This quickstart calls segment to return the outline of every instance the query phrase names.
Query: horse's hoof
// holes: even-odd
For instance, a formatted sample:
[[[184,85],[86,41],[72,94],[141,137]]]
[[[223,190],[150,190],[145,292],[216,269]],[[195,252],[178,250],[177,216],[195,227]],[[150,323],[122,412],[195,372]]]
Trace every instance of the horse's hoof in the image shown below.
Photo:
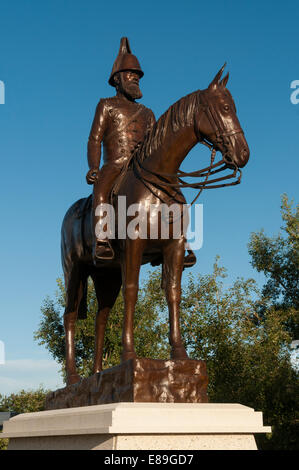
[[[189,358],[185,349],[184,346],[181,346],[177,347],[173,347],[171,351],[171,359],[175,360],[184,360],[189,359]]]
[[[72,374],[67,376],[67,386],[75,384],[80,382],[81,381],[81,377],[77,374]]]
[[[136,359],[136,353],[131,351],[132,352],[124,352],[122,355],[122,362],[125,362],[131,359]]]

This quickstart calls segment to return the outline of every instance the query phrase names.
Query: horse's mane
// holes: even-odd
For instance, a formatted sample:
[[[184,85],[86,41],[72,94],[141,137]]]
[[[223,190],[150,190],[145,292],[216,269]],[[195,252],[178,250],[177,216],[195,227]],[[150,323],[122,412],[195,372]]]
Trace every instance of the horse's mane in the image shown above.
[[[169,107],[167,111],[157,120],[150,131],[146,135],[138,151],[138,158],[142,161],[152,154],[153,151],[157,150],[162,143],[169,126],[171,126],[172,131],[175,132],[185,126],[191,126],[194,121],[194,110],[200,106],[199,94],[200,96],[200,90],[191,93],[182,98]]]

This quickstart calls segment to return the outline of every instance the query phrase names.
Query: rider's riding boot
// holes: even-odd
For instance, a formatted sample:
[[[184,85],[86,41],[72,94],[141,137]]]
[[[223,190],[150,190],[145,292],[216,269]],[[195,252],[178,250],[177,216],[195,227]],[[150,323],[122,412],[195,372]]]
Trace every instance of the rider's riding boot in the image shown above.
[[[114,259],[114,251],[108,239],[101,240],[97,239],[94,246],[93,254],[93,258],[95,263],[99,260],[110,260]]]
[[[93,225],[94,235],[93,254],[93,258],[94,264],[97,264],[97,261],[104,260],[110,260],[114,259],[114,251],[111,245],[109,238],[110,229],[109,227],[109,223],[112,222],[112,214],[109,214],[108,205],[102,201],[101,201],[95,209],[94,212]]]

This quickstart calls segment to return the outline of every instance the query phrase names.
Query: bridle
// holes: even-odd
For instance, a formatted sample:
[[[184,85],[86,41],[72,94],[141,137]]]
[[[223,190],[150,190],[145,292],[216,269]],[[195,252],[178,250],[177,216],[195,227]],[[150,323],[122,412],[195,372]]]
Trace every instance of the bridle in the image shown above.
[[[183,200],[178,200],[166,190],[167,188],[174,189],[188,188],[199,189],[198,193],[189,206],[194,204],[204,189],[212,189],[232,186],[240,184],[242,175],[241,171],[234,162],[230,161],[227,156],[229,152],[231,145],[229,137],[243,132],[242,128],[236,128],[228,131],[224,128],[223,123],[211,105],[207,101],[204,90],[200,94],[200,104],[203,112],[208,119],[216,137],[214,144],[210,142],[199,133],[198,128],[200,126],[194,124],[194,129],[198,142],[203,144],[211,150],[210,164],[208,167],[192,172],[186,172],[179,170],[175,173],[155,172],[144,166],[139,156],[139,151],[142,143],[138,144],[134,150],[132,156],[132,164],[135,175],[151,192],[163,202],[165,202],[162,197],[154,192],[153,187],[169,196],[178,203],[184,204]],[[215,164],[215,157],[219,143],[225,150],[224,155],[220,161]],[[230,174],[209,180],[211,176],[228,169],[234,170]],[[181,179],[186,177],[202,178],[205,180],[195,183],[189,183]],[[153,176],[154,180],[141,175],[141,171],[145,172]],[[177,178],[177,183],[170,183],[168,178]],[[220,182],[234,178],[237,180],[230,182],[222,183]],[[179,194],[177,190],[175,194]]]

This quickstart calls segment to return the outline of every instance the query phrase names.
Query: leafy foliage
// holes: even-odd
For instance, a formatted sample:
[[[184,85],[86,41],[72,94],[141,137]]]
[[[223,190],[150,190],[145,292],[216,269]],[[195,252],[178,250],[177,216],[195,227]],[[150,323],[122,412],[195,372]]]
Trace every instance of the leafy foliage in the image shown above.
[[[285,193],[282,197],[281,207],[282,219],[284,224],[281,228],[284,234],[279,234],[273,238],[266,236],[263,230],[257,233],[252,234],[248,245],[253,267],[265,274],[267,281],[262,292],[264,300],[269,299],[272,305],[281,310],[288,310],[288,327],[292,334],[294,340],[299,338],[298,316],[299,314],[299,204],[293,209],[293,201],[289,202],[287,195]],[[264,317],[265,309],[260,309],[261,319]]]
[[[287,318],[287,311],[269,307],[264,321],[256,325],[256,305],[262,301],[254,280],[238,279],[231,288],[224,291],[221,280],[226,273],[215,263],[213,275],[199,277],[197,281],[190,275],[188,287],[184,292],[182,308],[182,330],[191,358],[207,360],[209,383],[208,397],[211,402],[240,403],[262,411],[265,423],[272,426],[272,436],[257,436],[260,448],[286,449],[295,448],[298,443],[296,435],[296,425],[298,421],[298,373],[292,366],[290,358],[292,337],[286,328]]]
[[[0,393],[0,411],[9,411],[14,412],[19,414],[44,410],[45,398],[46,394],[50,391],[44,389],[43,387],[38,388],[40,389],[27,391],[23,390],[17,393],[14,393],[8,396],[2,395]]]
[[[45,397],[48,391],[41,387],[39,389],[26,391],[22,389],[20,392],[12,394],[8,396],[0,394],[0,412],[11,411],[19,414],[44,410]],[[8,439],[0,439],[0,450],[6,450],[8,445]]]

